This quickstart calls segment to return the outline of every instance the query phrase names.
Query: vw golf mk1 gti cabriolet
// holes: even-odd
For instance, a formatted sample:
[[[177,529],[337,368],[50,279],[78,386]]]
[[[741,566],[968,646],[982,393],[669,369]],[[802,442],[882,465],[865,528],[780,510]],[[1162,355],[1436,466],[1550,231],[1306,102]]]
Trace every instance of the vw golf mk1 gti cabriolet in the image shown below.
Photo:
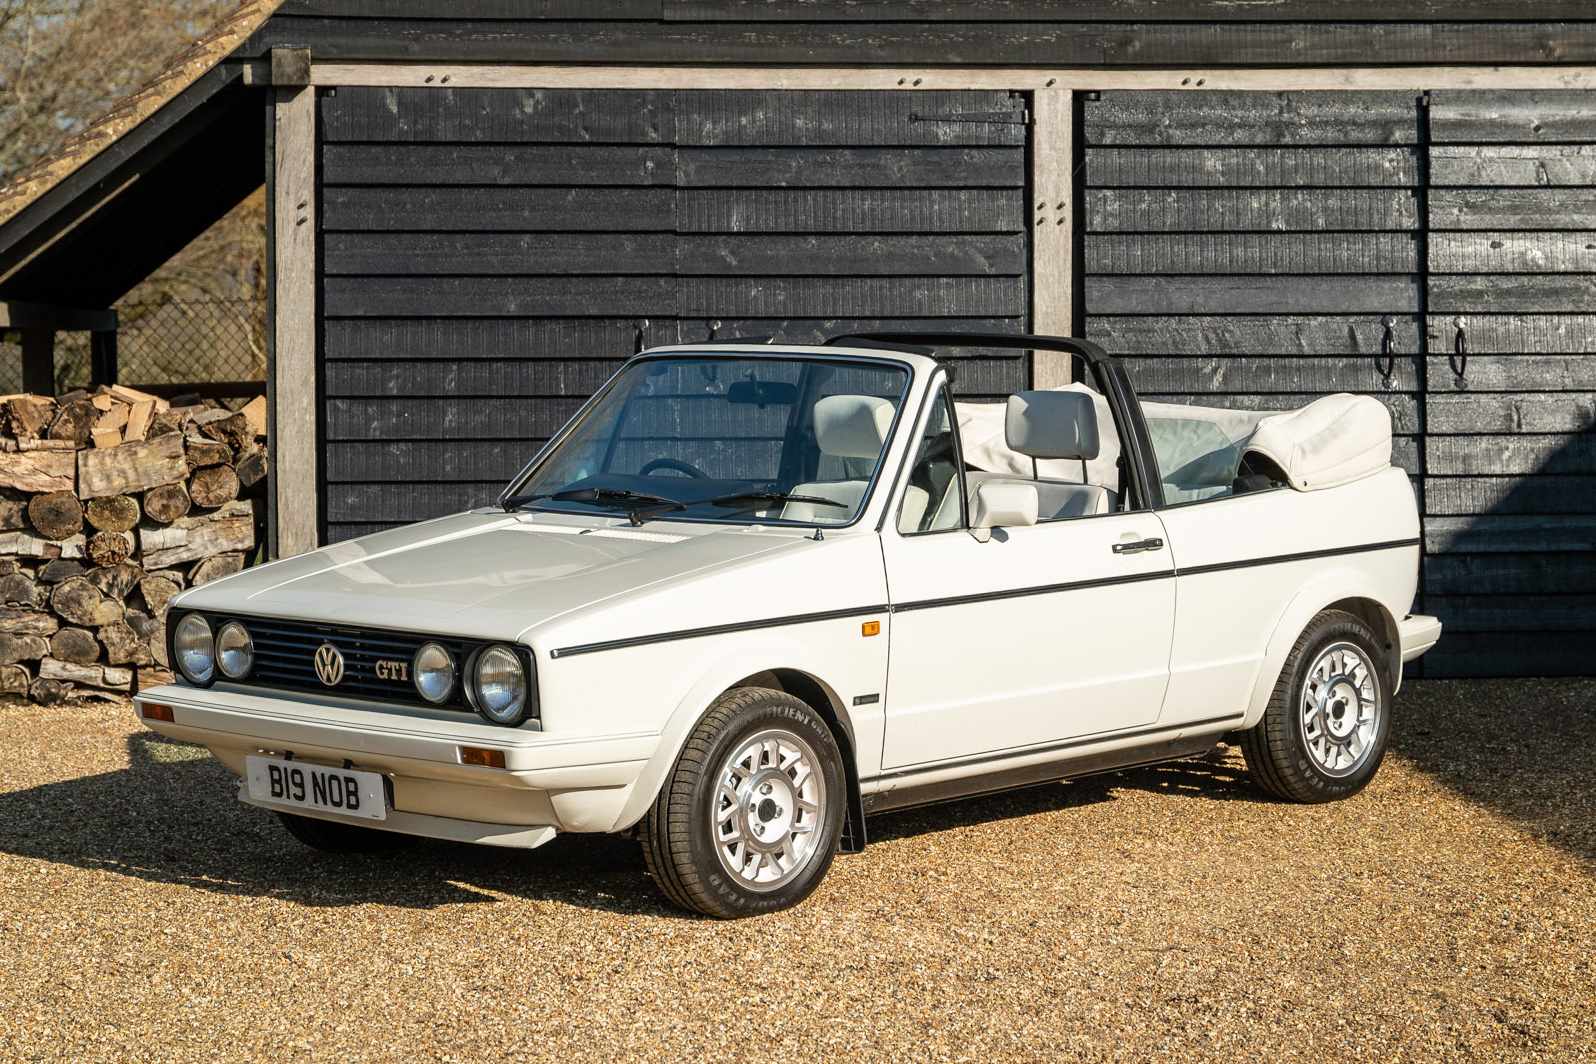
[[[530,849],[563,831],[636,833],[650,873],[671,902],[712,916],[739,917],[790,907],[815,889],[837,853],[865,846],[867,813],[1205,753],[1226,736],[1238,739],[1261,786],[1284,798],[1313,803],[1355,795],[1380,766],[1402,664],[1437,642],[1439,623],[1411,614],[1420,532],[1409,479],[1390,464],[1390,417],[1377,400],[1337,394],[1284,414],[1139,403],[1121,366],[1090,342],[1065,338],[895,334],[838,338],[822,346],[710,343],[652,350],[629,360],[490,506],[326,547],[192,589],[173,601],[166,621],[179,682],[140,693],[136,711],[159,733],[203,744],[240,777],[239,799],[276,812],[299,840],[329,851],[372,849],[416,835]],[[981,404],[958,403],[943,347],[1068,351],[1080,383]]]

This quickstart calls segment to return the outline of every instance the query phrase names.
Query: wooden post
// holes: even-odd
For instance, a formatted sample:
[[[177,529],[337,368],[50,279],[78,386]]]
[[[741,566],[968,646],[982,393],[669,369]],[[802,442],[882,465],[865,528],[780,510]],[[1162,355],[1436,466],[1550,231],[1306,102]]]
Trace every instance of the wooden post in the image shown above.
[[[90,333],[91,349],[91,386],[118,384],[118,332],[114,331],[95,331]]]
[[[41,395],[54,395],[56,390],[54,376],[54,351],[55,331],[45,328],[21,328],[22,386],[24,392]]]
[[[1074,157],[1073,92],[1067,89],[1044,89],[1033,92],[1031,237],[1032,329],[1037,334],[1070,336],[1073,322],[1073,215],[1074,209],[1073,180]],[[1032,388],[1052,388],[1072,381],[1072,358],[1066,353],[1033,351]]]
[[[276,556],[287,557],[319,546],[318,408],[317,403],[315,137],[316,101],[314,88],[289,85],[275,88],[272,177],[273,257],[273,356],[270,374],[273,385],[269,437],[275,461],[272,488]]]

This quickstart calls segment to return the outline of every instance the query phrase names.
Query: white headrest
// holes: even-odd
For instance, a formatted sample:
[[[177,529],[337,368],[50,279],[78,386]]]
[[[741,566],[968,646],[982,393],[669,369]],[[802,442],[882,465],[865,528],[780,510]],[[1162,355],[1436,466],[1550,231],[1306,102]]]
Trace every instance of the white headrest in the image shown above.
[[[893,404],[878,397],[855,395],[834,395],[819,399],[814,408],[815,433],[819,448],[824,454],[846,458],[876,459],[880,454],[890,429],[894,413]]]
[[[1390,464],[1392,424],[1388,408],[1372,397],[1341,393],[1324,397],[1296,411],[1262,418],[1245,449],[1269,457],[1286,475],[1292,487],[1301,490],[1315,490],[1337,486],[1377,472]]]
[[[1100,449],[1098,425],[1092,397],[1089,393],[1057,390],[1019,392],[1010,396],[1007,402],[1005,433],[1007,446],[1012,450],[1034,458],[1071,459],[1095,459]]]

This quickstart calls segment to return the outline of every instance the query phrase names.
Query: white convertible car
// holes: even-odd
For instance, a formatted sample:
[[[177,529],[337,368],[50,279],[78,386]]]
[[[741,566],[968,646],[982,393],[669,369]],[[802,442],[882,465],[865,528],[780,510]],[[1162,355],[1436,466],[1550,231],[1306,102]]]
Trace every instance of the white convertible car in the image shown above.
[[[497,504],[323,548],[196,588],[174,599],[166,620],[179,682],[140,693],[136,711],[151,729],[206,746],[239,777],[239,799],[276,812],[296,838],[331,852],[378,848],[416,835],[530,849],[563,831],[636,833],[658,887],[675,904],[725,918],[793,906],[815,888],[836,854],[864,848],[867,813],[1200,754],[1236,739],[1262,788],[1308,803],[1355,795],[1381,764],[1400,667],[1439,639],[1438,621],[1413,614],[1420,530],[1409,478],[1390,464],[1390,419],[1379,401],[1338,394],[1282,414],[1139,403],[1120,365],[1088,341],[1050,337],[892,334],[840,338],[820,347],[723,342],[650,350],[629,361],[514,480]],[[1074,355],[1081,383],[985,404],[957,403],[952,369],[935,354],[948,346],[1048,350]]]

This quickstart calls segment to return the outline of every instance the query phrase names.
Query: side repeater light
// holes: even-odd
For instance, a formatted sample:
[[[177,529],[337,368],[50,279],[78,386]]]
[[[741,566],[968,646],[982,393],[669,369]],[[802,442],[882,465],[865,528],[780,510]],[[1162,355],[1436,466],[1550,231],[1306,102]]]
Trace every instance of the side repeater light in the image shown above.
[[[173,708],[167,705],[147,702],[141,704],[141,713],[143,718],[147,720],[154,720],[166,722],[175,722]]]
[[[875,636],[881,633],[881,623],[878,621],[870,621],[862,623],[862,636],[867,637]]]

